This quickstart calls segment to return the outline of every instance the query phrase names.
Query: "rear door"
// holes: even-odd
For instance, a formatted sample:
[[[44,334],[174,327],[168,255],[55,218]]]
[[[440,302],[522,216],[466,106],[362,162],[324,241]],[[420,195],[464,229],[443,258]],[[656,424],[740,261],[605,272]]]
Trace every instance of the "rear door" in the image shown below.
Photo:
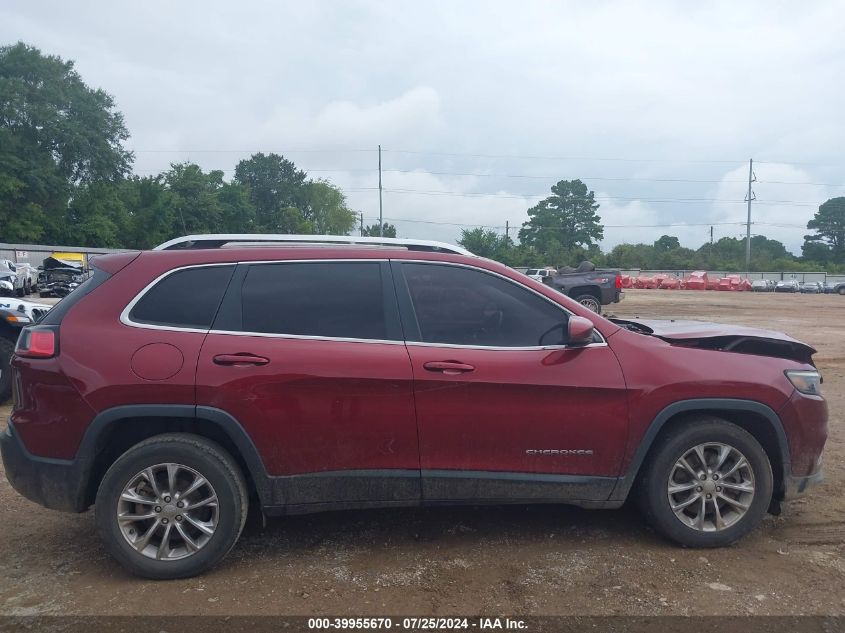
[[[628,418],[625,382],[617,358],[597,332],[594,343],[584,347],[567,347],[566,324],[570,314],[556,303],[500,275],[467,266],[418,261],[394,263],[394,273],[414,372],[424,500],[514,499],[583,500],[606,499],[616,481],[627,437]]]
[[[213,327],[201,350],[197,375],[197,404],[222,409],[238,419],[252,438],[274,483],[274,497],[279,504],[350,503],[419,500],[419,456],[410,362],[402,337],[389,265],[377,260],[250,263],[239,265]]]

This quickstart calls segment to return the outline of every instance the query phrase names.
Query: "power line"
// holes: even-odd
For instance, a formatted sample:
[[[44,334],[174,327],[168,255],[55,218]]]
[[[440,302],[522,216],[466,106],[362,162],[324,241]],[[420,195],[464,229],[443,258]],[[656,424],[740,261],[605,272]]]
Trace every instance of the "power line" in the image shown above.
[[[509,199],[519,199],[542,198],[548,197],[548,194],[509,194],[497,192],[465,192],[434,190],[396,189],[385,188],[383,192],[390,193],[441,196],[466,197],[491,197]],[[652,203],[697,203],[708,202],[746,204],[746,200],[713,198],[651,198],[616,196],[593,196],[596,201],[622,201]],[[817,202],[784,200],[758,201],[762,204],[800,206],[818,206]]]
[[[743,162],[742,160],[681,159],[643,158],[608,157],[562,156],[507,154],[495,154],[448,152],[395,149],[389,149],[383,148],[383,151],[398,154],[462,157],[487,158],[498,158],[540,160],[553,160],[568,161],[572,160],[589,161],[634,162],[656,162],[716,164],[735,164]]]
[[[524,174],[469,172],[434,171],[420,168],[408,169],[391,168],[381,170],[384,173],[419,174],[458,177],[517,179],[558,181],[568,179],[560,176]],[[618,177],[600,176],[581,176],[577,178],[584,181],[631,182],[660,183],[721,184],[731,184],[746,183],[746,180],[740,180],[676,178]],[[310,173],[368,173],[377,174],[377,168],[317,168],[301,167],[302,171]],[[845,184],[771,180],[756,180],[763,184],[774,184],[796,186],[814,186],[836,188],[844,188]],[[154,169],[134,169],[134,173],[162,173],[168,171],[169,167]],[[207,171],[221,171],[227,173],[235,172],[235,168],[212,168]]]

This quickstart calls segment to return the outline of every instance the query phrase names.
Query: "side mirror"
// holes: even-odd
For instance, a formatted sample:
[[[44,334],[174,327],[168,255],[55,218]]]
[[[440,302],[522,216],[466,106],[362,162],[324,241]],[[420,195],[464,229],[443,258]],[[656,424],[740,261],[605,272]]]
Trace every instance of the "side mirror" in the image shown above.
[[[593,323],[588,318],[573,315],[568,318],[568,345],[573,346],[577,346],[589,344],[593,341],[594,327]]]

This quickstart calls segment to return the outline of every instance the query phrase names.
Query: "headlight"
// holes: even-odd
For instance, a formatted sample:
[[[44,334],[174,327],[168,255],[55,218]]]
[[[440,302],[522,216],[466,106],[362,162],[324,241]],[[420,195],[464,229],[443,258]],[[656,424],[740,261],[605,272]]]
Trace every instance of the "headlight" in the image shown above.
[[[785,375],[799,392],[810,395],[821,395],[821,386],[823,379],[818,371],[806,370],[786,370]]]

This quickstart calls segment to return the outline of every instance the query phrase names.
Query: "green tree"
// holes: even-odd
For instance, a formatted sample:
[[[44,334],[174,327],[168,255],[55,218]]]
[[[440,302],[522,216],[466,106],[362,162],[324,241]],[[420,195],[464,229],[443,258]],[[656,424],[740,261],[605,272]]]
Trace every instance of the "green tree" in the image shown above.
[[[67,224],[64,214],[75,186],[101,181],[117,181],[128,172],[133,157],[121,144],[129,136],[121,114],[116,111],[113,98],[103,91],[89,88],[74,69],[73,63],[54,56],[45,56],[36,48],[20,43],[0,48],[0,240],[50,240],[61,234]]]
[[[680,243],[678,238],[674,236],[664,235],[655,241],[653,245],[656,252],[665,252],[680,248]]]
[[[805,245],[812,244],[823,244],[829,249],[829,261],[838,264],[845,263],[845,197],[836,197],[828,200],[820,206],[813,219],[808,222],[807,228],[817,232],[813,235],[805,235]],[[811,248],[810,252],[817,256],[821,253],[819,249]]]
[[[297,232],[324,235],[348,235],[356,223],[357,218],[355,212],[348,208],[345,197],[341,190],[326,180],[308,181],[306,188],[304,220],[303,224]]]
[[[126,246],[126,236],[129,226],[129,216],[122,197],[120,184],[100,181],[91,183],[78,187],[65,214],[66,222],[61,229],[61,233],[57,235],[59,243],[71,244],[84,246],[117,248]]]
[[[309,193],[306,173],[296,168],[294,163],[275,153],[266,154],[256,153],[248,159],[240,161],[236,166],[234,181],[248,187],[250,201],[255,209],[255,228],[257,232],[288,233],[304,232],[301,229],[306,218],[304,211],[308,203]]]
[[[170,194],[170,202],[175,212],[175,222],[180,234],[214,233],[221,224],[222,210],[217,194],[223,185],[223,171],[212,171],[206,174],[198,165],[190,163],[171,164],[171,169],[163,175],[164,183]]]
[[[603,228],[600,218],[596,212],[600,206],[595,202],[594,192],[588,190],[585,184],[579,180],[568,181],[563,180],[551,187],[552,195],[528,210],[529,219],[521,228],[518,235],[521,244],[534,249],[551,260],[564,261],[571,259],[579,249],[584,250],[603,238]]]
[[[369,226],[365,226],[363,230],[363,236],[374,237],[380,237],[380,236],[392,238],[397,237],[397,231],[395,225],[384,222],[382,228],[383,234],[380,234],[378,222]]]
[[[142,178],[135,176],[121,183],[121,198],[128,215],[128,226],[124,240],[124,246],[131,248],[148,249],[183,233],[181,226],[177,221],[177,215],[172,203],[172,195],[165,185],[163,175]]]
[[[513,246],[512,242],[507,238],[498,234],[496,231],[481,227],[472,229],[462,229],[461,236],[457,243],[462,246],[477,256],[493,259],[501,259],[504,252]]]

